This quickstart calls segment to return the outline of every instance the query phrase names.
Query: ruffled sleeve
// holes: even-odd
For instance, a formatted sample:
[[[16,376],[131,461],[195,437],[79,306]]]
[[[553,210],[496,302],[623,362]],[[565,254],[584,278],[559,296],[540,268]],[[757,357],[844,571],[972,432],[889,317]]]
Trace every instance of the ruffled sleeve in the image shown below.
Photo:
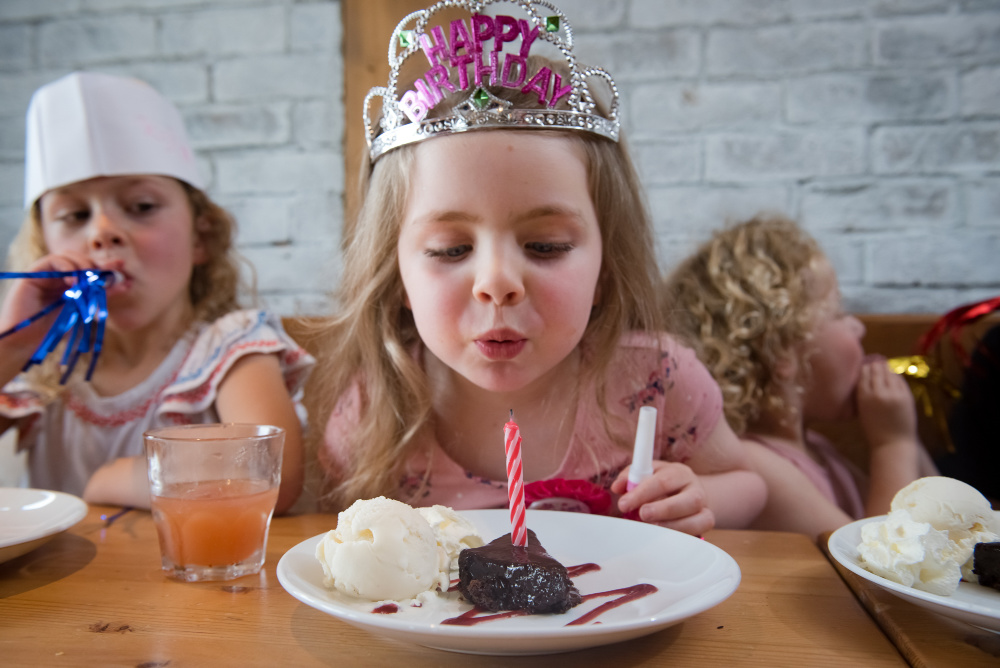
[[[44,406],[44,402],[41,396],[24,381],[24,376],[20,374],[5,385],[0,393],[0,416],[14,420],[42,413]]]
[[[204,412],[215,402],[219,385],[231,367],[242,357],[252,354],[273,354],[277,356],[289,395],[296,399],[297,409],[302,387],[315,363],[314,359],[285,332],[278,317],[263,310],[245,310],[230,313],[203,328],[197,335],[187,356],[174,380],[164,392],[157,412],[186,414]]]

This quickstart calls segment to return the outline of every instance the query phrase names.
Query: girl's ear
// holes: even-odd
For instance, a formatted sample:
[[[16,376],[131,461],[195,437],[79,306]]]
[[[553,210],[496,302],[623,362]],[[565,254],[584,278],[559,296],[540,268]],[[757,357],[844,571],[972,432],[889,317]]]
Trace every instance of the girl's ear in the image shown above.
[[[205,240],[206,235],[210,232],[210,222],[204,215],[200,215],[195,221],[194,228],[195,232],[193,242],[193,260],[195,265],[201,265],[209,261],[208,251],[206,247]]]

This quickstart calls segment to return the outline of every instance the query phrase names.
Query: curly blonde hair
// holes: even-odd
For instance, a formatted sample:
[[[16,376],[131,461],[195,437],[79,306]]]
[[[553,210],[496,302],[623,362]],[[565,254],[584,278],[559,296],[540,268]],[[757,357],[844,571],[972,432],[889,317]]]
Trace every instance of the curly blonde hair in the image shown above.
[[[184,189],[190,208],[195,232],[205,251],[205,261],[193,268],[189,284],[189,295],[193,310],[193,320],[210,322],[241,307],[239,294],[244,290],[255,301],[256,290],[253,268],[247,264],[252,283],[244,285],[240,267],[246,262],[235,250],[236,221],[231,214],[211,200],[207,194],[183,181],[177,180]],[[11,271],[25,271],[36,261],[48,254],[42,230],[39,203],[37,200],[29,209],[24,221],[8,250],[7,265]],[[41,369],[29,373],[28,379],[43,390],[53,384],[53,378],[58,378],[58,372],[53,366],[59,355],[51,355]],[[86,368],[86,364],[78,364],[77,369]]]
[[[338,292],[341,311],[315,324],[306,337],[320,353],[307,395],[310,420],[311,449],[322,449],[326,423],[337,402],[363,378],[362,407],[357,431],[352,436],[350,470],[337,472],[336,480],[328,480],[328,493],[322,504],[331,509],[342,509],[358,498],[394,494],[402,467],[416,448],[415,436],[430,424],[432,412],[426,375],[411,353],[419,338],[413,319],[404,302],[404,291],[397,260],[397,242],[409,188],[414,146],[404,146],[386,154],[362,172],[365,197],[356,222],[344,227],[344,270]],[[585,133],[558,131],[580,143],[586,155],[589,189],[601,230],[603,256],[597,291],[600,297],[581,342],[587,349],[585,374],[597,381],[599,403],[604,404],[604,380],[620,337],[628,330],[654,331],[661,328],[662,320],[654,302],[658,277],[652,228],[637,176],[625,145]],[[539,105],[536,96],[505,88],[490,89],[495,95],[511,99],[521,108]],[[524,132],[558,132],[546,130],[520,130]]]
[[[717,232],[665,280],[659,302],[673,330],[690,344],[718,382],[723,393],[725,417],[736,433],[742,434],[765,413],[784,410],[775,372],[782,357],[797,353],[809,339],[815,313],[812,268],[824,256],[816,241],[793,221],[780,215],[760,214],[751,219]]]

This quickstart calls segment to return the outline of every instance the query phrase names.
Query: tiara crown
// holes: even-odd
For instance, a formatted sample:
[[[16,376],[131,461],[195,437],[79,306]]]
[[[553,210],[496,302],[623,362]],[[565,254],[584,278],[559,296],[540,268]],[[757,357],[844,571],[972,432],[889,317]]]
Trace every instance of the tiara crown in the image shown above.
[[[390,73],[387,86],[371,88],[364,101],[363,115],[371,162],[394,148],[433,137],[480,129],[560,129],[589,132],[617,141],[619,136],[619,94],[614,81],[604,69],[579,65],[574,55],[572,29],[566,16],[551,3],[541,0],[442,0],[427,8],[411,13],[398,24],[390,40],[388,54]],[[546,65],[529,73],[528,57],[534,46],[549,43],[562,55],[569,72],[568,82]],[[426,57],[430,67],[407,91],[399,92],[400,68],[420,50]],[[519,108],[488,91],[486,84],[537,94],[541,108]],[[608,116],[600,115],[588,81],[593,79],[604,81],[610,96]],[[472,17],[451,20],[447,26],[427,27],[436,13],[452,8],[465,9]],[[439,103],[462,90],[469,93],[443,115],[428,116]],[[499,13],[487,15],[482,10],[491,5],[517,6],[526,19]],[[369,110],[374,97],[382,97],[382,115],[377,127],[373,122]],[[517,48],[504,50],[508,43]]]

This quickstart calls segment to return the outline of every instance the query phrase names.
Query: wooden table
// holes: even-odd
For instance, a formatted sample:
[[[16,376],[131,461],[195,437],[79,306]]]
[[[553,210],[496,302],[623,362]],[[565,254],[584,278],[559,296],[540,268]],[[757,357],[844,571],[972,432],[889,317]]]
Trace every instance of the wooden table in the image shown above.
[[[917,668],[974,668],[1000,665],[1000,635],[977,628],[926,609],[897,596],[853,573],[830,556],[827,547],[828,534],[821,537],[821,545],[840,574],[872,616],[910,664]]]
[[[281,588],[274,569],[283,553],[301,541],[334,527],[335,516],[318,515],[278,518],[272,523],[266,566],[260,574],[228,582],[185,583],[168,580],[160,570],[156,532],[148,512],[130,511],[108,526],[99,518],[118,509],[94,506],[79,524],[35,551],[0,565],[0,664],[7,666],[206,666],[211,665],[368,666],[552,666],[553,657],[493,657],[456,654],[379,638],[298,602]],[[690,666],[906,666],[903,658],[858,602],[817,547],[804,535],[767,532],[713,531],[706,538],[732,555],[743,570],[740,588],[722,604],[669,628],[637,640],[561,655],[560,661],[572,661],[575,666]]]

